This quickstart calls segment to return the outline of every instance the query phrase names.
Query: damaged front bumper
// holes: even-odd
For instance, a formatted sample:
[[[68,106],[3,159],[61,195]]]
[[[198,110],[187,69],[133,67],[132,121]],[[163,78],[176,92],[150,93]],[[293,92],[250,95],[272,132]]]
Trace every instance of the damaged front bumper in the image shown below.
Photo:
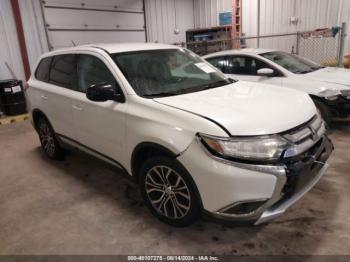
[[[264,167],[270,169],[270,174],[276,176],[276,185],[273,193],[270,199],[261,199],[245,201],[240,201],[215,212],[210,213],[215,217],[227,220],[244,221],[252,221],[256,225],[262,224],[276,218],[281,215],[291,206],[306,194],[321,178],[325,173],[328,167],[327,160],[333,150],[333,143],[324,135],[314,146],[305,153],[295,158],[284,161],[281,165]]]
[[[327,105],[331,112],[334,117],[345,118],[349,117],[350,115],[350,96],[348,97],[339,96],[336,100],[325,100],[326,105]]]

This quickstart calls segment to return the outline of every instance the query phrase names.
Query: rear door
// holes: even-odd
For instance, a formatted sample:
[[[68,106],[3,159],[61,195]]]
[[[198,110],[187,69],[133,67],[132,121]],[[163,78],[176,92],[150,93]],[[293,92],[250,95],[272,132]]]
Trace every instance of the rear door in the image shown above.
[[[49,67],[49,70],[46,70],[46,73],[37,71],[36,77],[38,81],[33,81],[33,87],[38,91],[36,97],[41,110],[46,114],[56,133],[70,137],[76,137],[71,106],[72,101],[71,97],[74,92],[74,89],[76,85],[76,55],[72,54],[65,54],[63,55],[57,55],[49,59],[42,61],[44,67]]]
[[[101,83],[107,83],[112,85],[116,89],[120,89],[115,77],[111,71],[112,67],[108,62],[104,60],[103,56],[91,54],[80,54],[78,64],[78,91],[74,97],[74,101],[72,105],[74,120],[78,135],[77,141],[88,150],[92,149],[92,153],[96,153],[107,161],[111,158],[114,160],[120,160],[124,150],[126,119],[125,113],[127,104],[114,101],[98,102],[94,102],[87,99],[86,95],[86,91],[89,86]]]

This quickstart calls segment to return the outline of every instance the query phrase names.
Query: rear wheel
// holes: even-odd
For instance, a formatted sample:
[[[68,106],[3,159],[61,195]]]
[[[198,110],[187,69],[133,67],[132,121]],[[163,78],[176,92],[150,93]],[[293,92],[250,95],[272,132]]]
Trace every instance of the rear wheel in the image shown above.
[[[172,226],[181,227],[187,226],[195,222],[199,217],[201,209],[199,200],[196,194],[194,183],[192,179],[185,169],[176,160],[164,157],[154,157],[146,161],[141,169],[140,180],[140,189],[143,197],[148,207],[155,216],[162,221]]]
[[[62,160],[64,157],[64,150],[60,147],[59,142],[58,142],[53,129],[47,119],[43,117],[42,117],[38,120],[37,127],[40,141],[43,149],[46,155],[51,159],[58,160]]]
[[[328,128],[331,126],[332,122],[332,114],[328,106],[325,104],[317,100],[314,100],[315,105],[325,122]]]

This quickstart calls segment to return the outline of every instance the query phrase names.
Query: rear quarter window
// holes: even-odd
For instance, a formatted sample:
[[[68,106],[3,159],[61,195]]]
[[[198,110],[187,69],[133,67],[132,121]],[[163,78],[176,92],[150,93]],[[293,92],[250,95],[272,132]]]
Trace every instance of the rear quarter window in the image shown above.
[[[52,57],[45,57],[47,58],[43,58],[40,62],[35,73],[35,77],[36,79],[44,82],[48,82],[49,80],[50,64],[51,66]]]

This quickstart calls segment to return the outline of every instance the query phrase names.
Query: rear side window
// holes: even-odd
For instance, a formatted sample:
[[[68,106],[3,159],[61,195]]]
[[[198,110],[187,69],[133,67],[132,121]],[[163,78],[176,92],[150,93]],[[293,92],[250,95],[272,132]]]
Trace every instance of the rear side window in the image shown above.
[[[51,64],[51,68],[49,76],[49,82],[56,85],[71,89],[75,89],[77,84],[77,56],[72,54],[68,54],[70,55],[59,55],[54,57],[52,62]]]
[[[35,78],[39,80],[44,82],[48,82],[49,80],[50,64],[51,66],[52,57],[46,57],[41,60],[35,74]]]

